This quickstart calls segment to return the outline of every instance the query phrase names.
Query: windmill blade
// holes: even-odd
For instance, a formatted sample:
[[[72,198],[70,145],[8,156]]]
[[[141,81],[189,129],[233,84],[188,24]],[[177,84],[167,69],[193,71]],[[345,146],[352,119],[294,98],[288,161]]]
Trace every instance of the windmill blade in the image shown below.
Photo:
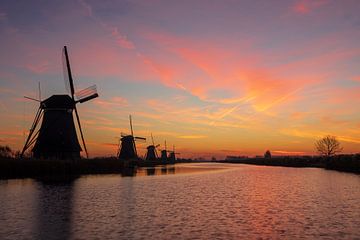
[[[40,80],[38,83],[39,96],[39,100],[41,103],[41,89]]]
[[[40,102],[42,102],[38,100],[30,97],[24,96],[24,98],[35,101]]]
[[[121,133],[121,137],[125,137],[130,135],[122,132]]]
[[[76,102],[78,102],[83,103],[95,98],[99,96],[97,92],[96,84],[85,89],[79,91],[75,93],[75,96],[77,100]]]
[[[154,139],[152,134],[151,132],[152,145],[156,145],[154,143]]]
[[[75,110],[76,116],[80,132],[82,141],[83,143],[84,148],[86,155],[87,159],[88,158],[88,154],[84,138],[81,126],[80,120],[76,106],[76,104],[74,108]]]
[[[133,131],[132,121],[132,117],[133,116],[129,115],[130,127],[131,131],[131,135],[134,136]]]
[[[140,137],[134,137],[135,140],[140,140],[144,142],[146,142],[146,138]]]
[[[23,156],[25,152],[31,145],[32,139],[33,139],[32,136],[35,131],[36,128],[42,116],[42,111],[41,106],[40,106],[37,111],[34,121],[30,129],[30,131],[26,141],[20,155],[20,157],[24,157]]]
[[[74,101],[74,93],[75,93],[73,81],[71,70],[68,54],[66,45],[65,47],[64,45],[64,52],[66,64],[67,71],[69,83],[71,95],[71,96]]]

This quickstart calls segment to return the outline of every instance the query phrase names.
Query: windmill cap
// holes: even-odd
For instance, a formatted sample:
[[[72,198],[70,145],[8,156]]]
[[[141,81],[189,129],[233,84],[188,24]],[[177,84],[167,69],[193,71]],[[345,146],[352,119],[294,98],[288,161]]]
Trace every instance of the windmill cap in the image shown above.
[[[43,101],[42,102],[42,108],[46,109],[57,108],[73,109],[75,107],[75,103],[72,98],[68,95],[53,95]]]

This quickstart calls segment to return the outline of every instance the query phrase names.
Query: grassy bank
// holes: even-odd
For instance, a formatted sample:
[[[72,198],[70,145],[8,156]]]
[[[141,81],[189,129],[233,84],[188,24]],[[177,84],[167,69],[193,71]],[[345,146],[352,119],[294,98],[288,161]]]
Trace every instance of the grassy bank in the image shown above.
[[[130,175],[129,168],[140,167],[151,167],[164,164],[161,160],[156,161],[132,160],[126,162],[114,157],[115,158],[99,158],[89,159],[67,160],[48,160],[26,159],[4,158],[0,158],[0,179],[21,178],[33,178],[45,176],[60,175],[72,175],[95,174],[117,173],[126,175]]]
[[[245,158],[227,159],[221,162],[234,163],[238,163],[259,165],[272,166],[297,167],[316,167],[347,172],[360,173],[360,154],[355,154],[353,155],[339,155],[331,157],[323,157],[317,156],[313,157],[309,156],[298,157],[294,156],[283,157],[261,158]]]

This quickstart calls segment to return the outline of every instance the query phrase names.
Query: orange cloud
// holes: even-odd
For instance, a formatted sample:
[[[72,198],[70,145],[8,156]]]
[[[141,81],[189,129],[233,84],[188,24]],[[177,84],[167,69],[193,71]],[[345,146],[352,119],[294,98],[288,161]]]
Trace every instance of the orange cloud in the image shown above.
[[[293,151],[279,150],[275,150],[271,152],[274,153],[284,155],[302,155],[307,154],[306,152],[298,151]]]
[[[181,135],[183,136],[178,136],[178,138],[187,139],[198,139],[207,138],[207,136],[201,135]]]

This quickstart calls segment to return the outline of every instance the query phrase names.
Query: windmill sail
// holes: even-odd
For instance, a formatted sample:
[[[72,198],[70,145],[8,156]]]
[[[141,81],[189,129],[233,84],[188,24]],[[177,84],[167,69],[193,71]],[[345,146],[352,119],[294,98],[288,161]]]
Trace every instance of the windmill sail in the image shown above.
[[[62,53],[62,61],[63,73],[63,77],[65,88],[68,94],[71,95],[71,89],[69,79],[69,75],[67,67],[67,62],[65,52],[65,48],[63,48]]]
[[[90,100],[94,98],[98,97],[97,89],[96,84],[85,89],[78,91],[75,93],[75,97],[77,101],[78,102],[82,103]]]

